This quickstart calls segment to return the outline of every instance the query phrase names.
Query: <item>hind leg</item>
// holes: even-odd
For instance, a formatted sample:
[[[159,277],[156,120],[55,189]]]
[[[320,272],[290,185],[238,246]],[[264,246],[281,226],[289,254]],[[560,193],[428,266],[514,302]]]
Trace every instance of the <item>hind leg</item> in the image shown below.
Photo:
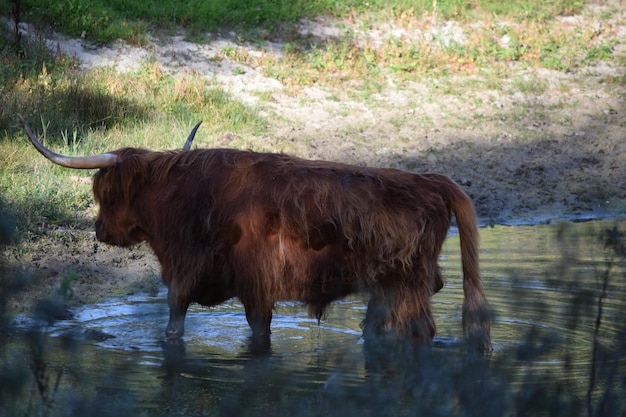
[[[435,322],[431,311],[430,298],[432,291],[432,282],[428,282],[427,286],[418,287],[402,285],[373,288],[366,315],[364,333],[365,338],[387,335],[411,342],[415,346],[425,346],[430,344],[435,334]]]

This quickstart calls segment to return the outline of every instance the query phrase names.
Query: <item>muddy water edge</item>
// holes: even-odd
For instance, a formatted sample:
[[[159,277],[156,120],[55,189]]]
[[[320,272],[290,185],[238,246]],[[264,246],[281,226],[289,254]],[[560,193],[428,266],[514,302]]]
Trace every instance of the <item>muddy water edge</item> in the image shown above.
[[[164,290],[157,294],[136,293],[73,309],[66,320],[37,321],[25,314],[14,317],[10,326],[1,331],[0,354],[0,415],[185,416],[236,415],[391,415],[559,415],[619,415],[626,410],[626,339],[623,315],[626,308],[626,273],[623,250],[626,218],[481,228],[481,267],[485,288],[494,318],[492,332],[494,351],[490,357],[480,359],[466,354],[462,341],[461,324],[462,288],[458,239],[453,233],[446,242],[440,262],[447,284],[434,298],[433,304],[438,330],[432,349],[409,356],[393,346],[369,352],[360,335],[367,302],[365,296],[354,296],[335,303],[320,323],[307,317],[305,307],[287,302],[278,306],[272,322],[272,351],[257,356],[249,350],[249,331],[241,305],[235,299],[211,310],[194,305],[187,318],[187,333],[182,344],[166,344],[162,337],[168,314]]]

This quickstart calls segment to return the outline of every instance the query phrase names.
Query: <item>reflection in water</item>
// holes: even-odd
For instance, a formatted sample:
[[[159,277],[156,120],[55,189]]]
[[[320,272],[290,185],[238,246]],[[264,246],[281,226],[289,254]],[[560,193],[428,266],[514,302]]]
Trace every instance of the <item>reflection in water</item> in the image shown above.
[[[32,322],[20,319],[0,352],[0,357],[16,369],[32,369],[36,343],[43,344],[42,356],[52,403],[47,409],[51,415],[115,415],[178,416],[223,415],[378,415],[456,415],[465,412],[483,415],[524,414],[569,415],[586,414],[599,296],[610,252],[597,237],[615,222],[597,221],[585,223],[490,228],[481,230],[481,269],[494,320],[492,328],[493,354],[489,359],[468,358],[463,351],[461,323],[462,286],[458,238],[451,236],[445,246],[441,264],[447,282],[443,290],[434,297],[433,306],[438,330],[432,349],[406,356],[396,343],[365,349],[360,328],[368,301],[358,295],[335,303],[319,326],[298,304],[284,303],[277,306],[272,325],[272,350],[261,356],[250,353],[250,331],[241,305],[234,300],[212,309],[194,306],[187,316],[186,335],[182,344],[163,342],[168,313],[164,293],[157,296],[134,295],[76,309],[71,320],[60,321],[38,333],[36,342],[23,335]],[[604,392],[624,388],[626,382],[614,383],[626,366],[622,348],[620,357],[610,356],[617,340],[623,340],[626,291],[624,264],[615,263],[610,270],[607,297],[603,300],[601,328],[597,338],[609,367],[614,370],[614,378],[595,381],[591,395],[593,401],[592,414],[601,412]],[[14,396],[14,410],[25,410],[35,390]],[[626,230],[626,221],[621,221],[620,230]]]

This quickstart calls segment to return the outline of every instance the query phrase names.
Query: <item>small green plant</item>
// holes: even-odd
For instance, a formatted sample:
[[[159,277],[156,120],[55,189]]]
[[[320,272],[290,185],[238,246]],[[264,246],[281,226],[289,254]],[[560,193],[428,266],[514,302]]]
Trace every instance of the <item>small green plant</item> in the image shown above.
[[[73,282],[77,280],[79,276],[77,272],[71,269],[66,272],[68,273],[63,275],[58,292],[60,296],[61,296],[63,300],[72,300],[74,296]]]
[[[514,79],[512,83],[515,90],[521,92],[525,94],[534,94],[539,95],[545,93],[549,88],[549,84],[547,80],[534,76],[527,76],[523,77]]]
[[[593,64],[599,61],[605,61],[609,59],[613,54],[612,45],[606,42],[599,45],[591,47],[587,52],[583,60],[583,64],[586,65]]]

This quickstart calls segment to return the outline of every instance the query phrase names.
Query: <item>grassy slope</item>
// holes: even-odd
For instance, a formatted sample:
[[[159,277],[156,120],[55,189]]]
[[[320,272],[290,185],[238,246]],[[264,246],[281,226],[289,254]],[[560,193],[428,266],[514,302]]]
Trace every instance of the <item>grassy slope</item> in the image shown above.
[[[491,71],[498,76],[509,62],[567,71],[589,60],[611,59],[610,45],[596,40],[594,30],[568,29],[554,24],[554,16],[578,11],[583,3],[574,1],[551,2],[439,1],[436,10],[438,19],[453,18],[467,26],[480,19],[489,23],[495,16],[509,23],[503,26],[486,24],[476,31],[467,48],[452,44],[438,49],[417,41],[387,39],[382,45],[359,45],[349,31],[345,37],[320,44],[312,44],[295,33],[291,26],[297,19],[324,14],[348,19],[354,26],[366,29],[379,22],[391,21],[394,26],[409,28],[429,22],[435,1],[374,1],[366,3],[353,1],[280,2],[276,1],[194,1],[186,2],[145,0],[132,2],[71,0],[55,1],[21,0],[21,19],[74,36],[84,36],[98,43],[118,38],[139,44],[147,32],[183,26],[193,33],[235,27],[251,41],[275,38],[286,41],[285,57],[280,60],[267,56],[259,63],[267,74],[288,85],[326,84],[340,88],[343,82],[357,82],[366,97],[372,85],[382,85],[388,77],[402,80],[425,73],[443,79],[455,74],[470,74],[476,71]],[[36,234],[48,224],[65,224],[77,221],[91,205],[88,183],[81,179],[91,173],[72,173],[45,163],[24,140],[15,117],[16,112],[23,113],[39,133],[58,151],[70,154],[87,154],[125,146],[142,146],[158,149],[178,147],[196,120],[211,120],[203,129],[211,136],[229,132],[263,136],[265,123],[258,111],[231,98],[218,86],[199,76],[166,75],[148,61],[137,72],[118,74],[108,69],[79,72],[74,61],[49,54],[40,42],[23,40],[17,48],[12,34],[7,30],[1,35],[6,41],[0,49],[0,109],[0,192],[18,221],[19,228],[25,235]],[[229,58],[245,62],[255,58],[229,48],[222,53]],[[0,0],[0,10],[11,10],[13,2]],[[511,40],[506,46],[497,40],[506,34]]]

